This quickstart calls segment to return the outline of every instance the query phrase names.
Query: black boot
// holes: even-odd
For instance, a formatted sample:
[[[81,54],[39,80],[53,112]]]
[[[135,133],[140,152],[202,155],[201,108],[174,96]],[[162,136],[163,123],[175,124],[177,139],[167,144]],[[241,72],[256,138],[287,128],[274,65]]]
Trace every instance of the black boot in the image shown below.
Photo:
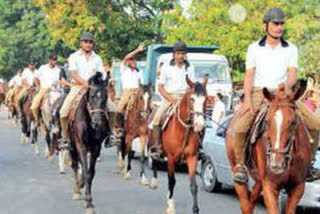
[[[319,168],[315,168],[314,165],[315,161],[313,161],[311,166],[310,166],[306,180],[306,181],[311,182],[315,181],[320,179],[320,170]]]
[[[162,153],[161,144],[161,127],[159,126],[153,126],[152,133],[154,141],[154,145],[150,148],[151,152],[150,154],[153,159],[159,159]]]

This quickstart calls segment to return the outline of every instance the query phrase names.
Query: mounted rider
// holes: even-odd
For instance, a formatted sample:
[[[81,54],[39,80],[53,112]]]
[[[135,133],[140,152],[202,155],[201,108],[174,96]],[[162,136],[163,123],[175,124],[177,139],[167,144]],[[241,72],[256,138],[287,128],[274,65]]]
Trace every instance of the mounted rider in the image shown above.
[[[122,87],[123,89],[120,101],[117,107],[117,117],[116,122],[119,127],[123,128],[124,124],[124,115],[123,113],[129,101],[130,97],[131,97],[138,92],[140,84],[142,83],[142,74],[137,67],[137,63],[135,57],[136,54],[141,52],[145,50],[143,44],[140,44],[135,50],[126,55],[124,59],[122,61],[120,66],[121,76]]]
[[[22,72],[23,71],[19,70],[18,71],[14,77],[9,80],[9,85],[8,83],[9,89],[6,102],[8,105],[12,103],[14,103],[13,96],[19,87],[22,87]]]
[[[62,129],[62,141],[69,142],[68,131],[68,117],[71,110],[73,106],[74,101],[79,94],[83,88],[87,88],[89,78],[97,72],[103,72],[103,65],[101,57],[93,51],[94,43],[94,37],[92,33],[88,32],[84,32],[80,38],[80,44],[81,48],[70,56],[68,60],[69,68],[72,80],[71,87],[70,91],[65,100],[60,111],[60,121]]]
[[[31,109],[33,114],[35,125],[37,128],[39,124],[39,117],[40,105],[43,98],[49,91],[57,86],[59,79],[60,69],[56,64],[57,60],[57,56],[54,52],[49,55],[49,61],[47,64],[43,65],[37,70],[35,74],[35,78],[34,82],[38,89],[39,89],[32,102]]]
[[[21,91],[19,93],[17,97],[17,102],[16,104],[20,117],[23,117],[23,113],[22,108],[23,100],[24,96],[28,93],[28,91],[34,84],[35,71],[36,71],[35,67],[36,63],[34,60],[30,60],[28,64],[28,67],[23,70],[21,78],[23,87]]]
[[[158,85],[160,94],[162,95],[163,99],[161,102],[160,106],[157,110],[152,121],[152,134],[154,141],[154,149],[152,149],[151,154],[154,158],[159,158],[162,153],[161,142],[161,126],[160,122],[163,115],[171,106],[177,105],[184,95],[189,88],[186,79],[186,74],[192,82],[195,82],[195,78],[194,67],[186,60],[187,52],[187,46],[183,41],[179,41],[173,45],[173,58],[169,62],[165,62],[161,67],[159,83]]]
[[[247,168],[245,166],[245,156],[247,133],[251,126],[256,116],[256,110],[259,110],[263,103],[264,98],[261,90],[265,87],[271,90],[276,90],[279,83],[285,83],[285,89],[287,94],[292,93],[290,89],[295,85],[298,71],[298,50],[295,45],[287,41],[282,37],[284,29],[285,19],[285,14],[281,8],[272,8],[267,10],[263,18],[264,28],[266,34],[262,39],[251,44],[248,49],[246,57],[246,69],[244,85],[244,89],[245,95],[243,103],[236,115],[236,119],[232,125],[235,133],[234,140],[236,142],[235,155],[237,164],[233,174],[233,181],[239,184],[245,184],[248,180]],[[297,103],[299,112],[301,113],[313,139],[312,149],[314,156],[318,146],[319,136],[319,121],[315,119],[310,111],[305,107],[301,101]],[[309,177],[313,179],[319,178],[320,174],[319,171],[313,170]]]

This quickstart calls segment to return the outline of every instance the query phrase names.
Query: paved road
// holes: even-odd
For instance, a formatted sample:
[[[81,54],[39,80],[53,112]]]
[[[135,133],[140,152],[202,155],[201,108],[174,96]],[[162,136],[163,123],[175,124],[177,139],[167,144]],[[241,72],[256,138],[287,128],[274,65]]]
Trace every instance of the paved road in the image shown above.
[[[83,201],[71,201],[72,195],[73,180],[71,176],[71,168],[64,176],[58,173],[57,159],[50,163],[44,158],[44,143],[43,138],[40,142],[40,156],[35,156],[31,146],[27,144],[22,145],[20,142],[20,132],[19,127],[11,125],[6,118],[4,112],[0,112],[0,214],[62,214],[85,213],[83,206]],[[166,172],[160,172],[159,181],[160,186],[156,191],[139,185],[138,172],[139,166],[137,160],[133,161],[133,179],[127,181],[123,180],[116,166],[116,158],[114,149],[103,149],[102,156],[102,162],[97,164],[96,176],[93,185],[93,198],[97,214],[164,214],[166,209],[167,179]],[[201,188],[200,178],[198,178],[200,212],[205,214],[214,213],[218,213],[239,214],[240,212],[238,200],[233,190],[227,189],[218,194],[207,193]],[[178,173],[177,178],[177,184],[175,190],[175,198],[177,214],[186,214],[191,213],[192,200],[190,195],[188,176],[184,173]],[[259,204],[254,214],[259,214],[266,213],[263,205]],[[147,174],[151,179],[151,171],[147,170]]]

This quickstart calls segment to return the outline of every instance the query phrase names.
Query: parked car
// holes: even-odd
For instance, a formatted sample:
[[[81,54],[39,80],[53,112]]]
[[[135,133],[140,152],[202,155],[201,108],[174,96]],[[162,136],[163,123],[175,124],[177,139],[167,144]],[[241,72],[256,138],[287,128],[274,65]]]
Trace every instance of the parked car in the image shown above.
[[[231,116],[227,116],[222,122],[220,127],[215,128],[215,127],[208,124],[203,142],[205,157],[201,163],[201,178],[203,187],[206,191],[211,192],[217,192],[221,189],[222,185],[234,186],[233,185],[231,168],[227,156],[225,144],[225,129]],[[320,180],[313,182],[307,182],[304,194],[302,198],[299,203],[299,207],[314,208],[320,209]],[[320,166],[320,147],[317,153],[317,161],[315,166]],[[251,179],[249,182],[249,186],[252,186],[253,182]]]

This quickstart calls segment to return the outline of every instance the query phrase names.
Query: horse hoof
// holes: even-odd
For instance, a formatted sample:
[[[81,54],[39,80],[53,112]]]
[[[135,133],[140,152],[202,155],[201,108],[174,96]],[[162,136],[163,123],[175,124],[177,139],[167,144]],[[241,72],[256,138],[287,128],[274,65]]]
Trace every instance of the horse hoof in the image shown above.
[[[74,193],[72,199],[73,200],[80,200],[81,198],[81,193]]]
[[[63,175],[67,173],[63,170],[61,170],[58,172],[62,175]]]
[[[123,162],[124,161],[118,161],[117,167],[121,170],[124,169],[125,165]]]
[[[151,183],[150,188],[154,190],[158,188],[157,179],[153,178],[152,178],[152,182]]]
[[[143,173],[141,180],[141,185],[148,186],[149,184],[149,183],[145,175]]]
[[[85,214],[96,214],[95,210],[93,209],[95,208],[90,207],[92,208],[86,208],[86,210]]]
[[[125,181],[126,180],[129,180],[131,177],[130,173],[128,171],[124,176]]]
[[[168,206],[166,214],[175,214],[175,207],[174,200],[172,199],[168,199]]]

